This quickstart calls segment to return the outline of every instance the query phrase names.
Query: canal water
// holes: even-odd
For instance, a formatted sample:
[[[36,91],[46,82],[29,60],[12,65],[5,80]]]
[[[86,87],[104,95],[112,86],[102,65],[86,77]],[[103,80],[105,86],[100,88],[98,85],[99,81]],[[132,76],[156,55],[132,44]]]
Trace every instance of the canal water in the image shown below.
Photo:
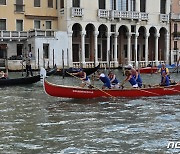
[[[109,98],[89,99],[84,100],[61,98],[55,98],[45,94],[41,82],[32,85],[24,86],[4,87],[0,88],[1,93],[0,98],[0,153],[5,154],[29,154],[41,153],[44,154],[48,153],[71,154],[98,154],[102,153],[115,154],[126,154],[130,153],[135,154],[155,154],[176,153],[180,152],[180,149],[170,148],[168,150],[167,146],[170,141],[176,142],[180,142],[180,95],[132,99],[118,98],[114,100]],[[81,82],[74,78],[65,78],[63,81],[62,77],[57,76],[53,76],[47,79],[57,84],[77,85]],[[155,74],[156,75],[142,75],[144,82],[148,84],[150,83],[157,84],[160,79],[159,75]],[[172,78],[180,81],[180,74],[172,74]],[[115,70],[122,82],[124,77],[118,70]],[[11,73],[11,76],[19,76],[22,74]],[[95,81],[97,86],[101,85],[100,81]]]

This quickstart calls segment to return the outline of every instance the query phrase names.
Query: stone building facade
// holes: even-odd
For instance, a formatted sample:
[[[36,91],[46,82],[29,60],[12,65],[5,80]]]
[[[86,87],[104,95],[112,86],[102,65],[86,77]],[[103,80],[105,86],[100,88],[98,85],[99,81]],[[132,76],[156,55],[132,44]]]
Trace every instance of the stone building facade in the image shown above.
[[[116,67],[129,64],[145,66],[151,62],[152,64],[157,66],[161,62],[170,63],[170,46],[170,24],[169,20],[171,1],[169,0],[85,0],[16,0],[15,2],[6,0],[0,0],[0,58],[8,59],[8,64],[9,68],[14,69],[20,67],[18,58],[22,55],[23,56],[31,51],[33,54],[33,58],[34,68],[50,65],[51,66],[56,63],[58,67],[62,67],[63,60],[66,67],[92,67],[100,63],[102,67]]]

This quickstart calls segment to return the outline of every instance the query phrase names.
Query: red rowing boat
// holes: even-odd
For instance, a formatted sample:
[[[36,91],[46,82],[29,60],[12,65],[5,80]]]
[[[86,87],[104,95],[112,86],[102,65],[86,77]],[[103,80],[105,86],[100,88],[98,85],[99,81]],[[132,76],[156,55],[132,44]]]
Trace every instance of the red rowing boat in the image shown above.
[[[141,68],[139,69],[140,73],[145,73],[150,74],[154,73],[158,71],[158,68],[156,67],[144,67],[146,68]],[[138,70],[137,69],[137,71],[138,71]]]
[[[180,83],[178,83],[178,84],[166,87],[154,87],[148,88],[134,89],[136,88],[130,89],[118,89],[102,90],[97,88],[95,89],[87,89],[79,87],[70,86],[58,85],[51,83],[45,79],[44,80],[44,88],[45,92],[51,96],[58,97],[72,98],[85,99],[89,98],[106,97],[112,97],[110,96],[117,97],[131,98],[144,97],[158,96],[169,95],[175,95],[180,94]]]

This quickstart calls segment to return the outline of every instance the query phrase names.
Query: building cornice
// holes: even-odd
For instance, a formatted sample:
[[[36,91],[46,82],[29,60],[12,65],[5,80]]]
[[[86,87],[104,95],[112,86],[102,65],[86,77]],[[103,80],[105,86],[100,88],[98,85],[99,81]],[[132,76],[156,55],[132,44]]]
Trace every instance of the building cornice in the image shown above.
[[[28,19],[37,19],[50,20],[56,20],[59,18],[56,16],[45,16],[35,15],[25,14],[25,17]]]

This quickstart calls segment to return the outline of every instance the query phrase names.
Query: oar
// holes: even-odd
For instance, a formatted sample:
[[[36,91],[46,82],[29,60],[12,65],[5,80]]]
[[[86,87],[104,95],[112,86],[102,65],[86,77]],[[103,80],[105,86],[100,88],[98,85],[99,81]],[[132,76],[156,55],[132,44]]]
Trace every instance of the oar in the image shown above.
[[[93,85],[89,84],[91,86],[92,86],[97,89],[109,96],[114,98],[115,97],[110,94],[97,87]],[[70,73],[66,71],[66,73],[76,78],[77,79],[81,80],[82,81],[81,79]],[[87,82],[87,84],[88,84],[88,83]]]
[[[141,89],[137,89],[139,90],[143,92],[144,92],[158,96],[159,96],[159,94],[145,90]]]
[[[178,67],[180,67],[180,66],[177,66],[172,72],[174,73],[176,70],[177,68],[177,74],[178,72]]]
[[[23,75],[23,71],[24,71],[23,67],[26,68],[23,64],[23,60],[22,62],[20,62],[22,66],[22,77]]]

